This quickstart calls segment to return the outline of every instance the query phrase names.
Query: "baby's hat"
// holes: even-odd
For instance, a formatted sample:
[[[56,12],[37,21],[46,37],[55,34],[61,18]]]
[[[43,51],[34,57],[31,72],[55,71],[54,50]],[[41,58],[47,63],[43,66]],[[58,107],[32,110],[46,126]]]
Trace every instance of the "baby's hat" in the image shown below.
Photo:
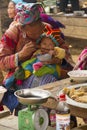
[[[46,26],[44,31],[40,36],[36,42],[37,42],[38,45],[44,37],[50,37],[48,38],[52,39],[53,43],[54,41],[55,46],[60,46],[64,41],[61,37],[61,30],[59,28],[55,29],[53,29],[48,26]]]

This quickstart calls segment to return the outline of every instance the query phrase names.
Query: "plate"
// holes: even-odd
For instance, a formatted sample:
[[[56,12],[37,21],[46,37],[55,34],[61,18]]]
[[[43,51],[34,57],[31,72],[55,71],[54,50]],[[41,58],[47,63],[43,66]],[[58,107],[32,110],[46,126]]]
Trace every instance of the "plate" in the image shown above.
[[[20,89],[22,90],[18,90],[14,93],[17,98],[18,98],[19,102],[26,105],[31,104],[40,104],[46,102],[51,95],[51,93],[49,91],[40,89]]]
[[[87,81],[87,70],[72,70],[74,71],[70,71],[67,73],[70,77],[72,79],[76,81]]]
[[[87,103],[81,103],[76,101],[72,99],[67,95],[66,96],[66,100],[67,104],[81,108],[83,108],[87,109]],[[78,84],[67,87],[70,89],[70,88],[74,88],[78,89],[80,87],[87,87],[87,83],[81,83],[83,84]],[[59,94],[63,93],[63,91],[62,89],[59,93]]]

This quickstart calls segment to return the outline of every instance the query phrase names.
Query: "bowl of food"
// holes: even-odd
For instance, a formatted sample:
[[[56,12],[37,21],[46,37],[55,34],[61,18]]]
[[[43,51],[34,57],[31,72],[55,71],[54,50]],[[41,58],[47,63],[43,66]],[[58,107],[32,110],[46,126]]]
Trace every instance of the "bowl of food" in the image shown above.
[[[79,81],[87,81],[87,70],[72,70],[74,71],[70,71],[66,74],[68,74],[72,80]]]
[[[82,84],[78,84],[67,87],[64,87],[61,91],[61,92],[66,94],[66,101],[70,108],[71,113],[76,116],[83,118],[87,118],[87,83],[80,83]]]
[[[4,95],[4,94],[7,90],[2,86],[0,86],[0,103],[2,99]]]
[[[43,61],[49,61],[52,57],[52,55],[51,55],[47,53],[48,54],[39,55],[37,56],[38,60]]]

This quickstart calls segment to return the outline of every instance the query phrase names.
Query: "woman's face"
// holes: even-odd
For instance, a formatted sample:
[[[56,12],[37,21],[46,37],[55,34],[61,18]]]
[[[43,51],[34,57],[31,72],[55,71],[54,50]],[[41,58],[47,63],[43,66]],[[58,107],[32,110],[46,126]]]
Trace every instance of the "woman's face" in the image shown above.
[[[13,2],[9,2],[7,11],[8,13],[9,18],[14,18],[16,14],[15,9],[15,4]]]
[[[23,27],[22,26],[22,31],[26,33],[27,36],[31,39],[36,41],[43,32],[43,27],[44,29],[43,25],[39,26],[41,25],[36,25],[30,26],[32,25],[27,25]]]
[[[44,37],[41,42],[41,50],[42,54],[50,53],[49,52],[49,51],[53,51],[54,50],[54,46],[55,46],[52,40],[48,37]]]

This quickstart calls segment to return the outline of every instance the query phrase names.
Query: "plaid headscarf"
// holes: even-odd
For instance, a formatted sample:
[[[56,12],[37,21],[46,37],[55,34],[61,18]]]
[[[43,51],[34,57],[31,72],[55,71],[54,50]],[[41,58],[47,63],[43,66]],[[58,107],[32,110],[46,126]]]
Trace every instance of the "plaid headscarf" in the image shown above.
[[[40,19],[40,14],[42,9],[42,5],[41,4],[33,3],[28,3],[30,4],[25,3],[25,4],[20,3],[16,5],[17,14],[15,18],[20,24],[24,25],[29,24]]]

